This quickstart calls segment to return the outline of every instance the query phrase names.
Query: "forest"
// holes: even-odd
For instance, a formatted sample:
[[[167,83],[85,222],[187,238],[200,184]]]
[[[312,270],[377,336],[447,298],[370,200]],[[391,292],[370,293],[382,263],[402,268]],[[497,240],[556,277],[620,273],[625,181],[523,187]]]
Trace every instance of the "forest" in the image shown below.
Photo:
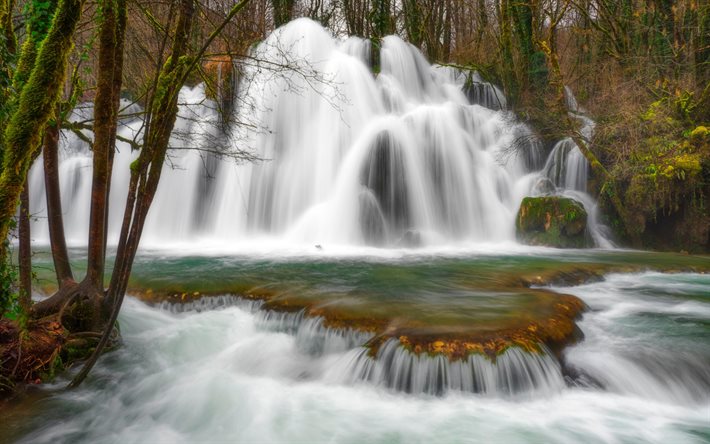
[[[520,349],[529,360],[515,381],[490,383],[515,393],[529,378],[531,387],[550,383],[547,359],[559,368],[560,385],[610,388],[615,382],[572,365],[566,349],[587,341],[587,295],[555,288],[581,285],[626,273],[687,273],[697,295],[707,291],[707,256],[710,250],[710,5],[706,0],[0,0],[0,399],[25,399],[32,386],[57,383],[74,390],[101,379],[113,357],[130,348],[137,299],[153,307],[206,304],[208,311],[233,297],[282,316],[279,331],[301,331],[302,326],[284,327],[288,313],[319,320],[319,334],[365,348],[370,380],[387,353],[465,363],[482,356],[499,369]],[[707,405],[707,352],[683,351],[677,394]],[[459,307],[450,297],[463,289],[516,295],[516,302],[491,314],[512,313],[486,327],[485,306]],[[416,378],[383,368],[385,387],[416,393]],[[634,367],[662,381],[669,371],[657,356]],[[407,303],[399,299],[407,290],[415,293],[441,277],[447,284]],[[447,373],[420,391],[439,396],[454,377]],[[308,259],[296,260],[285,245],[295,239]],[[707,296],[687,296],[702,314],[707,312]],[[432,247],[430,270],[412,258]],[[683,330],[689,343],[707,333],[707,322],[701,331]],[[348,283],[347,297],[332,289],[363,274],[371,277]],[[470,392],[484,392],[475,365]],[[63,439],[91,442],[95,435],[63,435]],[[389,251],[405,251],[393,266]],[[83,162],[81,169],[67,170],[70,161]],[[478,257],[490,248],[502,257]],[[474,277],[461,278],[463,263]],[[266,441],[291,441],[285,434]],[[362,307],[347,298],[363,297]],[[226,253],[217,247],[238,245]]]

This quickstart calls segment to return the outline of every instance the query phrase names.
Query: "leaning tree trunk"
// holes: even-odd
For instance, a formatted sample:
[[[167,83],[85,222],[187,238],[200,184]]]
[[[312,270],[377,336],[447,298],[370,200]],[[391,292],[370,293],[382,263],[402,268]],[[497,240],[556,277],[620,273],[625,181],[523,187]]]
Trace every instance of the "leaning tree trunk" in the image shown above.
[[[17,106],[4,132],[4,151],[2,172],[0,176],[0,239],[7,239],[12,222],[34,153],[40,145],[43,130],[52,114],[62,88],[69,55],[72,48],[72,38],[81,14],[83,0],[61,0],[50,29],[39,50],[29,78],[22,89]],[[0,242],[0,262],[7,261],[7,252],[4,243]]]

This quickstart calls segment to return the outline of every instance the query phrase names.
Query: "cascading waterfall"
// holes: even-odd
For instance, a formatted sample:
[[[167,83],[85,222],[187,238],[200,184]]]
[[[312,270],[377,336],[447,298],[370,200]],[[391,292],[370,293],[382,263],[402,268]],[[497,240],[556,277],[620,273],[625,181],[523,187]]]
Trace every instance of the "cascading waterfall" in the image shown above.
[[[368,67],[370,43],[357,37],[339,42],[317,23],[303,18],[278,29],[253,51],[254,58],[265,62],[244,62],[234,113],[235,121],[252,125],[238,125],[224,134],[215,102],[206,99],[203,85],[181,90],[180,112],[171,143],[172,148],[142,238],[145,245],[156,247],[175,244],[220,245],[269,238],[284,244],[410,246],[515,240],[514,220],[521,198],[535,193],[540,177],[549,177],[554,186],[550,192],[585,194],[587,162],[568,140],[559,143],[544,166],[540,165],[541,147],[530,131],[508,112],[501,91],[474,73],[467,76],[453,68],[430,65],[416,48],[394,36],[384,38],[381,50],[381,72],[374,77]],[[68,242],[83,245],[88,231],[91,155],[86,143],[65,129],[62,139],[60,176]],[[118,141],[110,205],[109,239],[116,242],[129,178],[129,165],[136,155],[127,143]],[[48,243],[41,162],[37,162],[30,173],[32,212],[36,217],[32,237],[39,243]],[[120,138],[141,140],[142,121],[127,116],[119,128]],[[216,159],[215,151],[231,153],[241,148],[262,160],[248,164]],[[88,120],[91,106],[75,111],[72,120]],[[598,246],[606,245],[595,223],[589,223]],[[584,196],[584,206],[594,206],[592,198]],[[273,66],[291,67],[274,71]]]
[[[243,123],[226,132],[216,103],[206,98],[204,85],[183,89],[169,157],[142,237],[144,245],[158,247],[185,244],[199,246],[237,244],[255,239],[276,239],[280,244],[412,247],[477,242],[499,242],[515,240],[514,220],[521,199],[529,194],[565,194],[581,200],[594,220],[594,200],[585,193],[587,162],[570,139],[559,142],[544,165],[542,147],[529,128],[514,119],[500,90],[474,73],[466,74],[450,67],[430,65],[416,48],[393,35],[383,39],[381,50],[381,72],[374,76],[369,69],[370,42],[356,37],[339,42],[314,21],[299,19],[277,30],[253,51],[254,61],[239,67],[241,81],[234,104],[234,121]],[[285,314],[257,311],[265,328],[296,335],[299,346],[313,354],[348,351],[352,356],[345,378],[369,381],[399,390],[435,394],[457,389],[492,394],[558,390],[565,384],[557,359],[546,353],[536,357],[514,348],[499,356],[495,363],[479,355],[460,362],[449,362],[443,357],[414,356],[392,339],[384,344],[375,360],[362,347],[371,336],[351,331],[324,329],[321,320],[304,318],[303,313]],[[91,154],[85,141],[66,129],[62,139],[60,178],[68,242],[83,245],[88,229],[91,177]],[[142,120],[130,116],[139,111],[128,105],[120,124],[110,201],[109,239],[117,239],[132,162],[137,155],[125,141],[142,139]],[[32,228],[36,242],[47,243],[42,167],[39,161],[30,173],[32,213],[38,216]],[[228,297],[190,302],[184,309],[206,310],[236,303]],[[217,151],[229,156],[241,149],[261,159],[245,165],[218,158]],[[92,106],[78,107],[70,118],[77,122],[91,120]],[[593,219],[589,225],[598,246],[607,245]],[[579,120],[585,118],[575,103],[569,108]]]

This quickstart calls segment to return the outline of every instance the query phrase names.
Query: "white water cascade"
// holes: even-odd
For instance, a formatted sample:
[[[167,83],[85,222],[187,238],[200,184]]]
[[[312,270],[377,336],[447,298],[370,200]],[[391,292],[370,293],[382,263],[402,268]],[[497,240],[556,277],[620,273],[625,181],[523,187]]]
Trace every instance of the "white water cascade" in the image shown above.
[[[502,92],[476,75],[466,76],[450,68],[430,65],[416,48],[394,36],[383,39],[380,74],[374,76],[368,67],[369,41],[353,38],[339,42],[315,22],[300,18],[279,29],[254,50],[253,57],[261,62],[244,62],[233,118],[240,123],[224,134],[215,102],[206,99],[203,85],[181,90],[179,115],[170,152],[143,236],[143,245],[154,246],[181,244],[224,245],[270,239],[286,244],[406,246],[515,241],[514,219],[523,196],[539,194],[541,178],[551,177],[553,184],[545,193],[574,194],[593,216],[594,201],[585,193],[587,164],[575,148],[555,148],[544,168],[540,159],[541,148],[530,131],[507,111]],[[69,131],[63,131],[60,174],[67,238],[71,244],[84,244],[88,230],[91,154],[86,144]],[[117,239],[129,177],[129,164],[135,157],[128,144],[118,141],[111,191],[109,239]],[[41,162],[37,162],[30,174],[34,240],[40,243],[48,243]],[[141,139],[142,121],[126,118],[118,129],[121,139]],[[214,151],[230,153],[243,149],[262,160],[241,165],[214,155]],[[598,247],[607,245],[595,222],[589,224]],[[75,110],[73,120],[88,120],[91,108]]]

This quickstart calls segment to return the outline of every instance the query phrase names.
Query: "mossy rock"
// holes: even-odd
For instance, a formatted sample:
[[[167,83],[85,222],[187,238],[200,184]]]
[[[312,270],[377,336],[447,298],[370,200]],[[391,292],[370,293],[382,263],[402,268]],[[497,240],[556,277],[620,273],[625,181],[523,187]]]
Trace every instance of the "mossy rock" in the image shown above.
[[[527,197],[523,199],[516,220],[517,237],[521,242],[531,245],[548,246],[560,248],[583,248],[589,246],[586,233],[587,221],[587,213],[581,203],[573,199],[559,196],[544,196],[542,197]]]

